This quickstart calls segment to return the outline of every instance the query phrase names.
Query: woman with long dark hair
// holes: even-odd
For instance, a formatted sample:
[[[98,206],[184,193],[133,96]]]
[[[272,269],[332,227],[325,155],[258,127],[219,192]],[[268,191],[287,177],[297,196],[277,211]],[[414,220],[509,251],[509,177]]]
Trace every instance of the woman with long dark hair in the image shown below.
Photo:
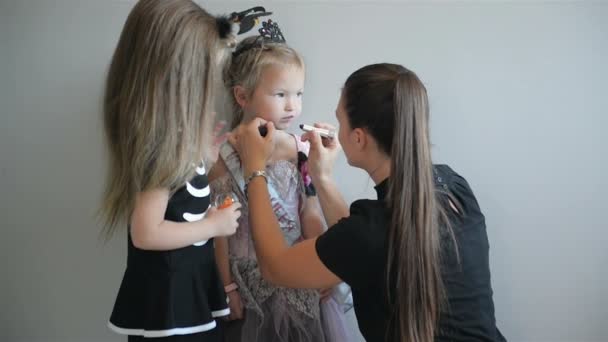
[[[306,133],[303,138],[311,143],[308,165],[329,229],[319,237],[287,247],[279,230],[264,181],[266,160],[272,151],[274,125],[259,119],[235,132],[230,139],[240,154],[247,185],[250,224],[262,273],[267,280],[281,286],[301,288],[327,288],[344,281],[352,287],[356,314],[361,332],[367,341],[504,341],[495,323],[488,257],[488,243],[484,217],[466,180],[446,165],[433,165],[431,157],[429,131],[429,109],[426,89],[414,72],[396,64],[375,64],[358,69],[346,80],[336,112],[339,128],[336,139],[321,138],[317,132]],[[333,163],[341,145],[350,165],[365,170],[376,184],[377,200],[356,200],[348,209],[332,178]],[[268,133],[263,137],[257,128],[266,124]],[[334,129],[330,125],[318,124],[319,128]]]

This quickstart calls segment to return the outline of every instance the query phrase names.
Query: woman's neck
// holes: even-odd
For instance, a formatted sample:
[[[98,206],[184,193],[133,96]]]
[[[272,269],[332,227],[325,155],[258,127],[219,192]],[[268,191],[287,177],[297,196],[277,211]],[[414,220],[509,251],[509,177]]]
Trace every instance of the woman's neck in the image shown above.
[[[391,162],[390,157],[383,156],[379,156],[370,162],[370,167],[366,168],[366,170],[376,185],[380,183],[390,176],[390,172]]]

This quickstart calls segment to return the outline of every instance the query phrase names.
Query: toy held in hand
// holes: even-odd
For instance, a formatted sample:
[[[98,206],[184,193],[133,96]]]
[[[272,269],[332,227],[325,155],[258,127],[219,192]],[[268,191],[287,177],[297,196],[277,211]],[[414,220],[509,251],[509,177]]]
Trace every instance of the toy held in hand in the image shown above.
[[[234,193],[230,193],[228,194],[222,195],[217,197],[215,201],[215,204],[218,209],[224,209],[231,206],[233,204],[239,201],[238,200],[238,199]]]

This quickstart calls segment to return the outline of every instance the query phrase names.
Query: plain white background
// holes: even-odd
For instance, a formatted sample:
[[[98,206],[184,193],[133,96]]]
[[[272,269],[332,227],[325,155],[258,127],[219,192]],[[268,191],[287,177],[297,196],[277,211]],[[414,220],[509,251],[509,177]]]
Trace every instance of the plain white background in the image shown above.
[[[366,64],[385,61],[400,63],[416,71],[426,85],[430,96],[435,161],[449,164],[469,180],[486,215],[491,246],[491,263],[498,325],[509,341],[607,341],[608,257],[606,223],[608,184],[606,86],[608,75],[608,4],[603,1],[390,1],[378,2],[317,1],[246,2],[226,1],[198,2],[214,13],[226,13],[262,4],[273,11],[289,42],[303,54],[308,66],[303,122],[335,121],[333,114],[342,83],[351,72]],[[2,234],[0,241],[0,341],[124,341],[105,327],[124,268],[127,245],[123,233],[105,246],[96,238],[100,227],[93,217],[102,191],[106,161],[102,141],[100,106],[104,75],[132,1],[2,0],[0,6],[0,211]],[[350,169],[342,158],[337,168],[338,182],[348,200],[373,196],[372,183],[361,171]]]

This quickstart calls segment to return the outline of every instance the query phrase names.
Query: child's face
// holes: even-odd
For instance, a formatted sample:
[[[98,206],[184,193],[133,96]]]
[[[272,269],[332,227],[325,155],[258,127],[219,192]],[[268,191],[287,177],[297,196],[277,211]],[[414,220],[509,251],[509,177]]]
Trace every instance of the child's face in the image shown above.
[[[283,130],[288,128],[301,113],[302,105],[302,98],[305,78],[303,69],[296,66],[267,66],[262,72],[259,82],[252,96],[243,109],[248,117],[260,117],[268,121],[272,121],[277,129]]]

